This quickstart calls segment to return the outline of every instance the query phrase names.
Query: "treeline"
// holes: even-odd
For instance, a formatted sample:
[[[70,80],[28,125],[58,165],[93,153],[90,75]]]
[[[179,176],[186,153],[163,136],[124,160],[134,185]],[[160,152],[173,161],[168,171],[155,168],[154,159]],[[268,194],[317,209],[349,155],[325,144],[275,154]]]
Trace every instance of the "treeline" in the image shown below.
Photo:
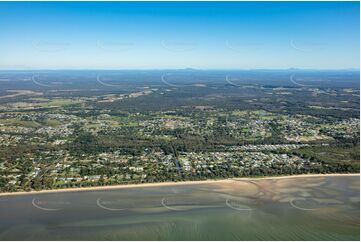
[[[307,159],[311,162],[317,163],[321,164],[318,170],[322,173],[360,173],[360,143],[357,144],[343,144],[324,146],[304,147],[297,150],[292,151],[291,153],[305,159]]]

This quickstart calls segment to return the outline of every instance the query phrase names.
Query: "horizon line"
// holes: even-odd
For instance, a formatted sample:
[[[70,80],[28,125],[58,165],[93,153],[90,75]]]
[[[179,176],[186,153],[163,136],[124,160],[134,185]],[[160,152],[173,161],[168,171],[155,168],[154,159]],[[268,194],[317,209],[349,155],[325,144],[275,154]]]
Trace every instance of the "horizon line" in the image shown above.
[[[252,71],[256,70],[277,71],[288,71],[293,70],[298,71],[296,70],[303,71],[360,71],[360,68],[300,68],[290,67],[288,68],[123,68],[125,69],[117,68],[27,68],[29,69],[24,68],[14,69],[15,68],[1,69],[0,67],[0,74],[2,70],[3,71],[161,71],[174,70],[179,71],[183,70],[204,71]]]

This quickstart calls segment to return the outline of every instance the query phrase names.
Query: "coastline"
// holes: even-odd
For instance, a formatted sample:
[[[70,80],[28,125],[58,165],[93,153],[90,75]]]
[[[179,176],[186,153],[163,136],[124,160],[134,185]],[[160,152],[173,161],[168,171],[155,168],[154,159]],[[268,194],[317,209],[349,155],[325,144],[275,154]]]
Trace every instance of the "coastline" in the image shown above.
[[[286,179],[297,178],[320,177],[326,177],[349,176],[360,176],[360,173],[336,173],[334,174],[307,174],[293,175],[262,177],[253,177],[233,178],[214,180],[191,181],[169,182],[147,183],[120,185],[97,186],[89,187],[68,188],[47,190],[33,191],[25,192],[27,191],[16,192],[12,192],[0,193],[0,197],[5,196],[28,195],[53,193],[72,192],[100,191],[132,188],[157,187],[165,186],[192,185],[205,184],[225,182],[239,181],[246,180],[244,181],[255,180],[263,180]]]

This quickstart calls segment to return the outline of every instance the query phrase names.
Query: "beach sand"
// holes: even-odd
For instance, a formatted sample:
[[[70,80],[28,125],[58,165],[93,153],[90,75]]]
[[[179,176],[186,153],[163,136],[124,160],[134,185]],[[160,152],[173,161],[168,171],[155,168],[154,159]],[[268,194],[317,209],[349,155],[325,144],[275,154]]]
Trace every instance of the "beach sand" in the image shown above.
[[[118,185],[99,186],[74,188],[56,189],[51,190],[31,191],[27,192],[23,191],[19,192],[14,192],[0,193],[0,197],[2,196],[25,195],[29,195],[49,193],[72,192],[94,191],[103,190],[123,189],[132,188],[138,188],[153,187],[168,186],[189,185],[210,184],[214,184],[231,183],[235,181],[250,181],[271,180],[275,180],[295,178],[321,177],[348,176],[360,176],[360,173],[348,173],[342,174],[336,173],[338,174],[310,174],[292,175],[284,176],[264,177],[254,178],[250,177],[238,178],[234,178],[215,180],[190,181],[172,182],[147,183],[136,184]]]

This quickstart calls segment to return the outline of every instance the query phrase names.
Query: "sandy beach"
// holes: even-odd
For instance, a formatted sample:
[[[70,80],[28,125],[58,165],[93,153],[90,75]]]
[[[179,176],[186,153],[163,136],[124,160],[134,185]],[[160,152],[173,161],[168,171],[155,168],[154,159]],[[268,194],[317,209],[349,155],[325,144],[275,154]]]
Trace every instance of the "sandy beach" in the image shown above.
[[[0,197],[2,196],[25,195],[30,195],[47,193],[68,192],[75,192],[92,191],[103,190],[122,189],[133,188],[156,187],[164,186],[187,185],[207,184],[214,183],[224,183],[231,182],[237,180],[237,181],[242,180],[246,181],[255,180],[263,180],[286,179],[296,178],[319,177],[324,177],[347,176],[360,176],[360,173],[344,173],[346,174],[339,173],[334,174],[310,174],[292,175],[284,176],[264,177],[254,178],[250,177],[238,178],[234,178],[215,180],[190,181],[172,182],[147,183],[136,184],[118,185],[98,186],[90,187],[72,188],[58,189],[48,190],[34,191],[24,192],[26,191],[18,192],[14,192],[0,193]]]

